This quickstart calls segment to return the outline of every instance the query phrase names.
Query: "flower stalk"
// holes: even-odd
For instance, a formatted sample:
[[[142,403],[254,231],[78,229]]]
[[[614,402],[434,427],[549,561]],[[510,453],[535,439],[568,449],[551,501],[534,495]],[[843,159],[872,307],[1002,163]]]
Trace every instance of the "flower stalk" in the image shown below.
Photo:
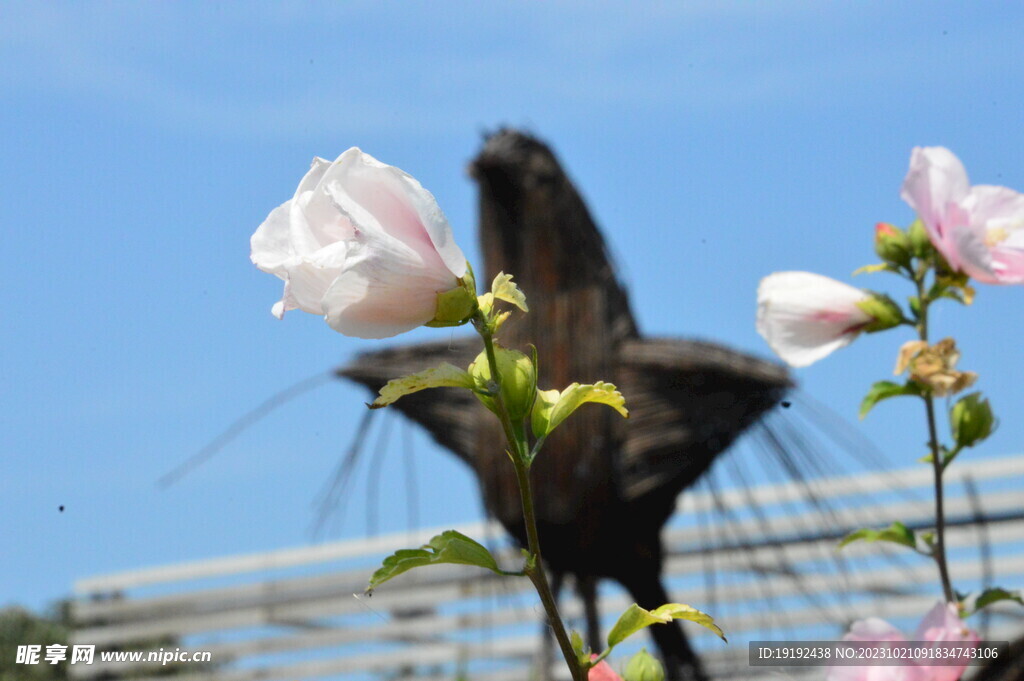
[[[951,582],[945,548],[944,492],[943,475],[945,467],[938,440],[934,401],[931,390],[924,390],[921,395],[925,405],[932,464],[936,519],[935,540],[931,550],[931,556],[935,561],[938,568],[944,596],[946,603],[955,603],[956,601]],[[919,303],[916,328],[919,338],[924,343],[928,344],[928,311],[931,300],[926,291],[924,283],[926,272],[923,268],[913,274]]]
[[[521,500],[529,554],[525,571],[537,591],[557,642],[574,681],[586,681],[586,672],[579,663],[558,610],[543,563],[530,480],[531,453],[523,418],[514,423],[509,414],[501,392],[501,379],[494,347],[493,332],[483,313],[478,310],[473,319],[473,324],[483,341],[490,371],[492,386],[490,386],[497,413],[510,448],[509,454],[515,469]]]

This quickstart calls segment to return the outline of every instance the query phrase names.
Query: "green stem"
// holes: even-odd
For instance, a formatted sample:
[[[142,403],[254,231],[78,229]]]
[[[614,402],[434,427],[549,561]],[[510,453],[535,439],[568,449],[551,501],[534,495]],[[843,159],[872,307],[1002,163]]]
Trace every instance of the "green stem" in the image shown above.
[[[944,468],[938,441],[935,413],[934,400],[930,390],[926,390],[922,396],[925,404],[933,471],[936,515],[936,538],[932,554],[938,568],[946,603],[955,603],[955,598],[950,579],[945,547],[945,529],[943,476]],[[924,292],[924,272],[914,278],[917,286],[919,305],[919,312],[917,328],[920,340],[928,343],[928,308],[931,302]]]
[[[493,399],[497,407],[497,413],[511,450],[510,454],[515,468],[520,493],[530,561],[525,571],[538,593],[555,636],[574,681],[586,681],[586,671],[580,666],[561,617],[544,568],[529,476],[531,455],[523,421],[514,424],[509,415],[500,390],[500,376],[497,365],[492,331],[483,315],[479,311],[473,323],[483,340],[494,389]]]

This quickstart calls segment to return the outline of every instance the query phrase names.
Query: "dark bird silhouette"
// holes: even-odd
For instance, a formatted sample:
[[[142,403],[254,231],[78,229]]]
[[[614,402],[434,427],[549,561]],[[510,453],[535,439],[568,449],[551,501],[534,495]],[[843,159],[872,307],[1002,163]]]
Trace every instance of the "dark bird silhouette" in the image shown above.
[[[626,290],[618,280],[605,243],[584,202],[549,148],[532,136],[505,129],[489,137],[469,171],[479,187],[479,213],[485,284],[500,270],[513,274],[528,298],[532,312],[508,322],[501,334],[505,346],[524,348],[530,342],[538,348],[541,388],[562,387],[572,382],[613,381],[626,397],[631,416],[627,422],[606,409],[586,406],[551,436],[533,470],[539,530],[545,558],[559,585],[565,575],[573,575],[585,605],[590,646],[601,649],[594,593],[598,578],[612,578],[624,586],[640,606],[652,608],[670,601],[661,580],[663,553],[660,531],[674,510],[678,494],[694,483],[735,439],[782,400],[792,383],[785,368],[715,344],[679,339],[642,337],[632,314]],[[486,507],[521,544],[526,545],[515,477],[506,459],[501,431],[467,391],[448,389],[406,396],[395,406],[428,431],[434,439],[468,464],[478,476]],[[375,391],[389,379],[445,361],[465,366],[480,350],[476,337],[365,353],[337,372]],[[651,628],[672,680],[707,678],[681,627],[676,625]]]

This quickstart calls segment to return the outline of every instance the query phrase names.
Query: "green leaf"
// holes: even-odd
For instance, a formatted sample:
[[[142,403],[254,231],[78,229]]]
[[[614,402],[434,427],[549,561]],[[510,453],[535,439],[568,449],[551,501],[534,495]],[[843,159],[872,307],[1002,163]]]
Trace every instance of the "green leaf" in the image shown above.
[[[1009,600],[1024,605],[1024,590],[1009,590],[997,587],[987,589],[979,593],[970,595],[963,600],[962,606],[965,613],[965,617],[975,613],[992,604],[1001,601]]]
[[[525,295],[512,280],[513,276],[500,271],[493,281],[491,291],[495,299],[499,299],[505,301],[514,305],[524,312],[529,312]]]
[[[869,542],[884,541],[900,544],[916,550],[917,546],[915,534],[901,522],[895,521],[888,527],[881,530],[863,529],[854,531],[841,540],[837,548],[840,549],[856,541],[865,541]]]
[[[501,570],[491,553],[482,545],[468,537],[454,530],[449,530],[432,538],[428,543],[417,549],[402,549],[384,559],[382,566],[371,577],[367,591],[371,591],[381,584],[411,569],[427,565],[442,564],[463,564],[481,567],[501,575],[513,574]]]
[[[531,423],[534,434],[537,438],[547,436],[580,406],[588,402],[608,405],[624,417],[628,417],[628,411],[625,407],[625,399],[613,384],[598,381],[593,384],[572,384],[559,393],[557,390],[537,391],[537,398],[531,416]]]
[[[393,403],[403,396],[428,388],[447,387],[459,387],[473,389],[474,383],[469,373],[450,364],[446,364],[392,380],[380,389],[379,395],[370,406],[371,409],[381,408]]]
[[[852,273],[854,277],[861,274],[868,274],[886,271],[894,272],[898,272],[898,269],[887,263],[877,263],[879,264],[867,265],[857,269]]]
[[[861,403],[859,413],[859,418],[863,419],[879,401],[893,397],[904,395],[921,395],[921,387],[912,381],[902,385],[891,381],[880,381],[873,384],[864,398]]]
[[[631,605],[620,617],[608,635],[607,641],[610,649],[640,630],[655,624],[664,624],[679,619],[692,621],[712,631],[724,641],[727,641],[723,632],[714,622],[712,617],[688,605],[674,603],[661,606],[653,611],[648,611],[635,604]]]

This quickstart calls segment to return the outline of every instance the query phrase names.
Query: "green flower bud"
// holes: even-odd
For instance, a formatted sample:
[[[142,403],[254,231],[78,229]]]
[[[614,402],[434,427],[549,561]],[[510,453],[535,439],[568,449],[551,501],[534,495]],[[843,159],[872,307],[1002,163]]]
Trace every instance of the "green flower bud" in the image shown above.
[[[908,234],[894,225],[879,222],[875,227],[875,251],[884,262],[902,266],[909,264],[911,257],[911,242]]]
[[[935,252],[928,233],[920,219],[913,221],[908,230],[908,234],[911,253],[916,257],[922,259],[929,259]]]
[[[501,394],[509,417],[514,421],[523,419],[530,413],[536,394],[536,372],[533,363],[529,357],[520,352],[503,348],[496,344],[494,348],[497,367],[500,376]],[[473,378],[478,391],[489,391],[491,386],[491,373],[486,351],[479,354],[469,368],[469,372]],[[476,392],[478,399],[492,412],[497,413],[497,406],[493,397]]]
[[[624,681],[664,681],[665,677],[665,672],[662,663],[643,649],[631,658],[626,667],[624,674]]]
[[[958,447],[970,447],[985,439],[994,431],[995,419],[988,400],[981,398],[981,393],[976,392],[964,396],[958,400],[950,410],[950,422],[954,441]]]
[[[887,295],[870,292],[870,297],[858,303],[858,308],[873,318],[863,329],[868,332],[876,332],[895,327],[903,321],[903,313],[901,308]]]

